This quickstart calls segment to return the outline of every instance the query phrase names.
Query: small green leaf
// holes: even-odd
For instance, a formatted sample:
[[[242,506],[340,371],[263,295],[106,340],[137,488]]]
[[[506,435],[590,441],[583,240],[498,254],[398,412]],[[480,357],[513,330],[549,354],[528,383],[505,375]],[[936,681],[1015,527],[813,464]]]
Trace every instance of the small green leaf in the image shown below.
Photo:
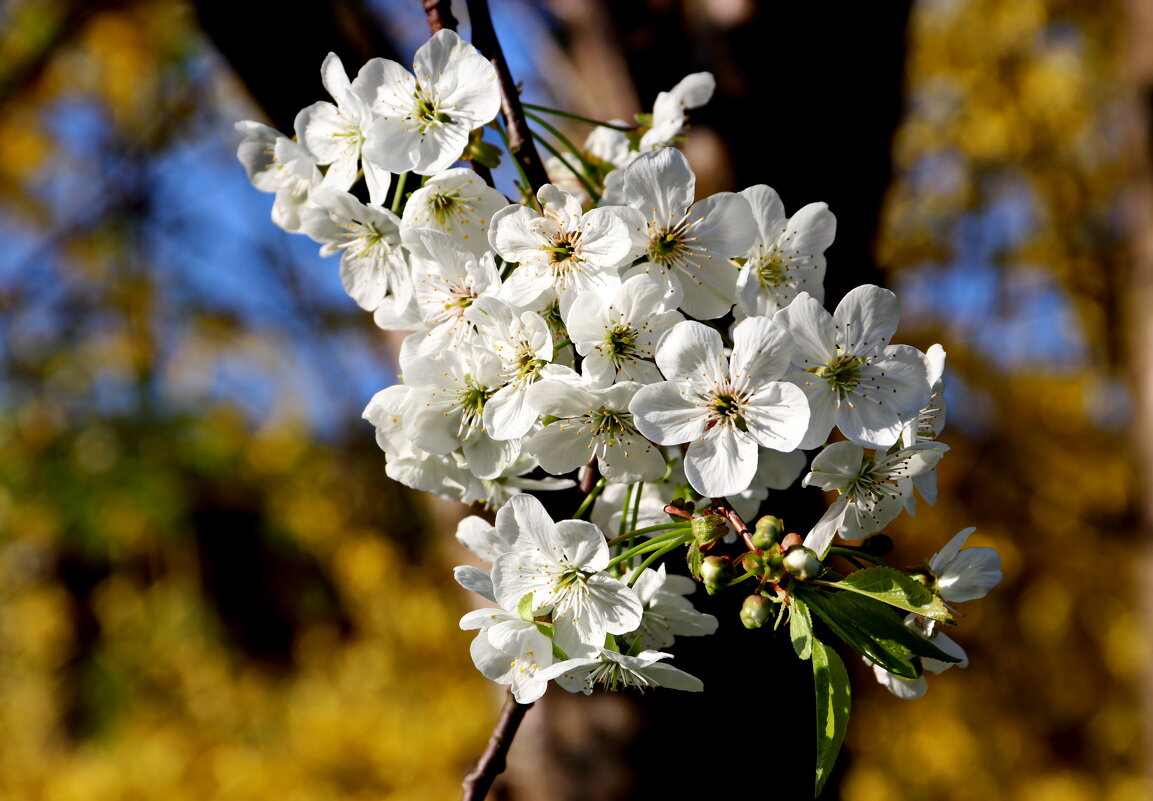
[[[805,592],[805,600],[809,606],[840,639],[874,663],[902,678],[916,679],[921,675],[920,665],[910,660],[908,649],[892,647],[888,641],[889,637],[879,638],[873,632],[861,628],[856,620],[856,612],[838,602],[844,596],[857,601],[858,597],[843,592],[830,595],[820,592]]]
[[[535,617],[533,613],[533,593],[529,592],[524,595],[517,604],[517,614],[524,622],[534,622]]]
[[[942,599],[912,577],[894,568],[886,566],[877,566],[854,572],[832,586],[873,598],[893,606],[943,622],[953,623],[952,615]]]
[[[687,552],[687,560],[688,566],[693,577],[699,581],[701,578],[701,567],[703,563],[703,556],[699,546],[695,541],[690,543]]]
[[[851,616],[857,627],[869,633],[877,639],[890,645],[894,648],[902,648],[912,655],[931,658],[945,662],[959,662],[960,660],[940,650],[927,638],[905,625],[901,616],[890,608],[870,598],[846,593],[838,593],[835,597],[835,604]]]
[[[834,766],[846,732],[851,704],[849,679],[844,664],[837,653],[813,637],[811,641],[816,707],[817,754],[814,797],[819,796]]]
[[[805,660],[810,658],[812,651],[812,629],[811,616],[807,605],[799,598],[794,596],[791,601],[791,610],[789,620],[789,629],[791,641],[798,658]]]

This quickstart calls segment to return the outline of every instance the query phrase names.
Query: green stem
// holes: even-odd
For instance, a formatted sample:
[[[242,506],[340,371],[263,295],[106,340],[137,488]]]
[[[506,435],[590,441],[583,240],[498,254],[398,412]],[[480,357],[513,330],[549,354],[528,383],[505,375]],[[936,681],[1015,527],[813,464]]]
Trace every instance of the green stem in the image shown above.
[[[659,559],[682,545],[684,541],[676,541],[657,551],[642,562],[628,582],[627,587],[633,587],[645,569]]]
[[[550,143],[542,136],[535,131],[531,131],[532,137],[563,164],[578,180],[589,195],[594,201],[599,199],[599,194],[582,172],[575,167]]]
[[[689,541],[693,536],[689,533],[678,532],[675,537],[656,537],[611,559],[605,569],[611,568],[624,561],[648,552],[664,548],[670,544],[670,540],[674,540],[673,546],[682,544]]]
[[[623,131],[630,131],[635,130],[637,126],[621,125],[601,121],[559,110],[539,105],[521,102],[523,108],[541,112],[596,126],[608,128]]]
[[[634,536],[657,532],[667,532],[671,533],[679,529],[687,529],[691,528],[691,523],[687,521],[683,523],[670,523],[660,524],[626,532],[613,539],[608,542],[609,545],[615,545]],[[653,536],[650,541],[658,538]]]
[[[404,199],[404,189],[409,173],[405,172],[400,174],[397,179],[393,201],[391,207],[392,214],[400,215]]]
[[[602,477],[587,495],[584,500],[573,515],[573,519],[580,519],[590,507],[595,498],[599,495],[606,485],[606,479]]]
[[[621,511],[621,516],[618,528],[618,536],[609,543],[615,544],[620,542],[626,538],[626,533],[628,529],[628,511],[632,495],[636,488],[636,484],[630,484],[628,486]]]
[[[730,581],[726,586],[733,586],[755,576],[756,574],[751,572],[747,572],[740,577]]]

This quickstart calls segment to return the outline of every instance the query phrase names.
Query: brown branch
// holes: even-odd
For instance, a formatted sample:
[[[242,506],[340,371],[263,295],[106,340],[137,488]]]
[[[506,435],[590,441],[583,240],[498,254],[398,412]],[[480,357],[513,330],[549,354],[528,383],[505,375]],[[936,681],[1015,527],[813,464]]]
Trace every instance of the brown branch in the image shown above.
[[[456,31],[458,23],[451,10],[451,0],[423,0],[423,7],[427,15],[430,32],[434,34],[443,29]]]
[[[492,734],[485,750],[472,773],[467,776],[463,783],[464,792],[463,801],[484,801],[495,779],[506,768],[506,758],[513,739],[526,713],[534,704],[518,704],[510,690],[499,720]]]
[[[533,141],[515,83],[507,64],[494,28],[487,0],[468,0],[468,8],[472,26],[472,43],[487,56],[496,69],[502,97],[502,113],[505,119],[508,135],[508,146],[511,157],[520,164],[529,183],[529,191],[534,195],[539,188],[549,182],[545,168]]]
[[[752,532],[741,517],[725,498],[713,498],[711,507],[714,512],[723,516],[740,536],[743,538],[750,550],[756,550],[752,538]]]

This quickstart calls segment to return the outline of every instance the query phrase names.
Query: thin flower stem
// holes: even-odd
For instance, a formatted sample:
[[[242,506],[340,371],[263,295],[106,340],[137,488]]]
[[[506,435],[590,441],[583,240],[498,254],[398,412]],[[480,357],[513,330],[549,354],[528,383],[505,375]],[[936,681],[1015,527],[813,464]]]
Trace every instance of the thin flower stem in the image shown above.
[[[597,120],[544,106],[527,103],[522,103],[524,108],[549,114],[553,116],[557,116],[592,125],[602,127],[623,131],[630,131],[635,130],[638,126],[621,125]]]
[[[600,197],[595,189],[586,177],[575,167],[570,163],[564,157],[555,147],[539,134],[535,132],[531,132],[532,137],[554,156],[576,177],[590,197],[596,200]]]
[[[580,519],[588,510],[595,499],[603,490],[606,485],[606,479],[602,477],[593,487],[584,500],[573,515],[573,519]]]
[[[615,545],[634,536],[657,532],[670,532],[679,529],[687,529],[691,528],[691,523],[665,523],[625,532],[619,536],[609,541],[608,545]]]
[[[640,505],[645,485],[643,481],[636,485],[636,492],[634,493],[632,513],[630,528],[635,530],[639,517]],[[629,538],[627,548],[630,549],[635,546],[635,535]]]
[[[607,569],[639,555],[666,547],[670,540],[675,540],[678,545],[690,540],[692,535],[687,532],[679,531],[674,534],[656,537],[611,559],[605,569]]]
[[[467,5],[472,28],[472,44],[490,60],[496,70],[502,99],[502,112],[508,127],[508,148],[510,155],[521,167],[525,175],[530,192],[534,195],[539,188],[548,182],[547,173],[533,142],[513,77],[503,54],[493,23],[487,0],[468,0]]]
[[[391,206],[391,213],[399,215],[401,212],[404,201],[404,192],[405,186],[409,173],[405,172],[398,176],[395,188],[395,192]]]
[[[565,134],[542,117],[531,112],[526,112],[526,116],[539,124],[543,127],[578,159],[585,171],[587,175],[592,175],[595,169],[580,150],[572,142]]]
[[[726,586],[730,587],[740,583],[758,575],[752,572],[747,572],[739,577],[728,582]]]
[[[630,504],[631,497],[637,486],[636,484],[630,484],[627,489],[621,511],[621,516],[618,528],[618,536],[609,543],[614,544],[621,542],[627,537],[626,532],[629,528],[628,523],[628,511]]]
[[[506,769],[508,751],[515,735],[526,713],[534,704],[517,704],[510,689],[503,709],[485,750],[474,769],[465,779],[462,785],[464,790],[463,801],[482,801],[487,795],[496,777]]]
[[[712,511],[725,517],[728,522],[743,539],[750,550],[756,550],[752,540],[752,532],[741,517],[725,498],[712,498]]]
[[[682,545],[687,540],[679,540],[673,542],[654,553],[642,562],[628,582],[629,588],[633,587],[643,572],[647,568],[656,561]]]

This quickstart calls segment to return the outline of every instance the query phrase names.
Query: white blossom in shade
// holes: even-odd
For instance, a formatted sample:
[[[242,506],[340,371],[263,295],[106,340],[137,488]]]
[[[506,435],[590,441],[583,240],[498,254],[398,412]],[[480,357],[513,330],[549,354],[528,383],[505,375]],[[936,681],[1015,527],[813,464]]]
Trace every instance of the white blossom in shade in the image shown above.
[[[655,150],[672,145],[683,132],[686,122],[685,111],[705,105],[710,100],[715,89],[715,79],[710,72],[701,72],[688,75],[669,91],[659,93],[653,107],[650,129],[641,136],[639,148],[642,152]]]
[[[391,179],[391,174],[368,159],[362,159],[362,150],[366,134],[374,119],[371,108],[381,84],[385,80],[384,59],[371,59],[360,70],[356,78],[350,82],[342,63],[336,53],[329,53],[322,65],[321,72],[323,84],[336,103],[317,102],[299,112],[295,121],[295,128],[301,140],[316,157],[319,164],[329,165],[322,184],[325,188],[348,190],[357,179],[358,165],[362,165],[371,204],[384,204]]]
[[[522,454],[520,458],[514,461],[493,479],[479,479],[468,472],[468,481],[457,499],[464,504],[481,503],[486,509],[493,510],[503,507],[507,502],[521,493],[564,490],[576,486],[576,482],[570,479],[552,478],[533,479],[527,476],[539,467],[537,461],[527,454]],[[459,457],[462,464],[464,457]]]
[[[904,507],[903,493],[909,487],[905,480],[933,468],[948,449],[944,443],[922,443],[888,453],[867,451],[854,443],[841,441],[831,444],[816,456],[802,486],[816,486],[826,491],[837,490],[840,495],[805,539],[804,545],[822,556],[836,534],[847,540],[857,540],[881,529],[898,516]]]
[[[340,254],[340,277],[345,290],[358,305],[367,311],[375,311],[390,293],[401,302],[408,302],[413,290],[408,263],[401,245],[400,220],[388,210],[372,205],[363,204],[348,192],[322,189],[313,194],[311,206],[302,213],[302,230],[315,241],[322,243],[321,256]]]
[[[756,185],[740,192],[749,202],[758,227],[758,238],[747,253],[737,281],[737,303],[739,311],[748,316],[770,315],[787,306],[803,291],[820,302],[824,296],[823,282],[826,266],[824,252],[833,242],[837,222],[825,203],[812,203],[803,207],[790,218],[786,217],[784,206],[776,192],[768,186]]]
[[[906,422],[902,432],[900,441],[905,447],[919,442],[935,441],[944,429],[946,413],[946,403],[944,391],[943,376],[946,353],[941,345],[935,343],[923,356],[929,385],[932,393],[926,406],[913,418]],[[937,496],[937,475],[935,468],[911,479],[915,489],[929,504],[935,504]],[[912,514],[915,510],[915,496],[909,491],[906,495],[906,508]]]
[[[582,378],[591,386],[604,387],[620,381],[634,381],[644,384],[660,382],[662,378],[654,360],[657,344],[664,333],[685,318],[672,308],[664,285],[645,275],[636,275],[624,282],[618,290],[606,296],[588,293],[581,294],[569,309],[565,320],[569,336],[579,354],[583,357]]]
[[[887,344],[898,326],[899,309],[896,297],[889,291],[869,284],[849,291],[831,316],[816,299],[803,292],[773,319],[790,331],[796,346],[792,361],[797,369],[788,377],[808,395],[812,416],[808,433],[799,446],[805,450],[825,443],[834,424],[851,440],[865,447],[887,449],[898,441],[905,422],[927,404],[930,394],[922,353],[914,348]]]
[[[238,159],[244,167],[253,187],[263,192],[276,193],[271,215],[273,222],[286,231],[295,232],[301,227],[300,212],[305,208],[311,192],[323,179],[315,158],[306,148],[266,125],[253,121],[240,121],[234,126],[244,137],[238,148]]]
[[[961,661],[949,662],[926,657],[921,658],[922,669],[935,674],[939,674],[952,667],[966,668],[969,664],[969,660],[963,648],[948,636],[940,632],[934,621],[911,613],[905,620],[905,625],[928,639],[939,649],[948,655]],[[926,677],[922,675],[916,679],[907,679],[897,676],[874,664],[872,665],[876,679],[894,695],[906,701],[923,696],[928,688]]]
[[[363,418],[375,426],[377,443],[386,454],[386,476],[414,489],[430,492],[445,498],[459,499],[469,481],[475,480],[467,470],[461,468],[453,457],[434,455],[414,446],[406,433],[402,413],[410,388],[404,385],[394,385],[377,392],[364,411]]]
[[[537,672],[537,679],[553,680],[566,691],[588,695],[598,686],[610,691],[634,688],[642,691],[656,687],[661,687],[696,692],[703,690],[703,684],[697,677],[659,661],[671,657],[669,653],[647,650],[633,657],[603,648],[598,648],[595,654],[587,657],[580,657],[553,663],[550,667]]]
[[[750,486],[758,466],[758,446],[785,452],[794,450],[807,430],[809,412],[803,391],[780,379],[789,364],[792,346],[788,333],[768,318],[754,316],[734,327],[732,359],[726,358],[719,332],[693,320],[675,325],[661,340],[655,359],[667,381],[642,387],[629,404],[639,431],[657,444],[672,445],[689,442],[683,467],[690,486],[708,498],[737,494]]]
[[[999,554],[992,548],[964,548],[966,541],[976,529],[971,527],[963,530],[954,536],[944,548],[930,559],[928,565],[934,577],[934,587],[942,599],[950,603],[981,599],[1003,579]]]
[[[617,267],[632,260],[633,244],[628,227],[614,209],[601,207],[584,213],[577,198],[552,184],[546,184],[536,193],[542,212],[517,204],[507,206],[494,214],[489,233],[489,243],[504,260],[520,264],[506,281],[502,291],[504,297],[515,306],[528,306],[547,292],[555,291],[563,314],[577,293],[589,291],[611,291],[620,285]]]
[[[433,354],[457,347],[472,338],[473,328],[464,313],[478,297],[496,295],[501,285],[492,254],[487,252],[479,257],[449,235],[436,230],[407,228],[402,231],[402,240],[411,253],[411,273],[416,306],[423,326],[423,336],[418,340],[417,349],[421,355]]]
[[[756,238],[757,227],[747,200],[736,193],[718,193],[695,203],[695,176],[681,152],[670,147],[639,156],[625,169],[623,177],[626,205],[632,209],[624,217],[644,244],[643,262],[624,276],[645,272],[665,284],[674,301],[686,314],[699,319],[712,319],[726,314],[734,303],[738,270],[728,259],[746,254]]]
[[[458,524],[455,536],[458,542],[486,563],[493,563],[497,557],[511,550],[512,540],[506,538],[496,527],[480,516],[471,515],[462,519]]]
[[[505,609],[488,608],[466,613],[459,622],[462,630],[480,629],[470,648],[475,667],[487,678],[498,684],[509,685],[517,703],[528,704],[540,698],[547,689],[547,680],[540,676],[541,671],[553,664],[552,640],[534,622],[522,620],[516,613]]]
[[[515,496],[497,513],[496,525],[502,536],[513,539],[512,550],[496,559],[492,574],[498,602],[505,608],[515,607],[526,594],[533,593],[534,614],[549,613],[557,624],[557,642],[567,654],[576,654],[581,647],[599,647],[607,634],[623,634],[635,630],[640,623],[642,612],[640,601],[635,592],[621,581],[604,572],[610,559],[607,543],[599,528],[587,521],[565,520],[554,523],[540,502],[532,495]],[[572,626],[570,637],[559,624],[562,619]]]
[[[460,448],[469,471],[479,479],[494,479],[520,455],[520,439],[496,440],[486,433],[483,422],[485,406],[503,384],[500,359],[487,349],[462,344],[459,348],[428,356],[417,356],[401,363],[406,386],[411,388],[402,411],[408,436],[415,446],[433,454],[447,455]]]
[[[478,257],[489,251],[488,233],[490,222],[497,211],[509,205],[508,199],[499,191],[490,187],[471,169],[462,167],[449,169],[428,179],[423,186],[408,197],[402,216],[404,226],[414,228],[431,228],[449,235]]]
[[[495,439],[511,439],[523,437],[537,420],[539,414],[526,400],[525,389],[540,378],[551,378],[572,383],[579,383],[579,376],[569,368],[551,363],[554,354],[553,339],[547,323],[540,315],[533,312],[518,312],[498,298],[484,297],[476,299],[466,312],[466,318],[477,326],[481,347],[491,349],[502,362],[502,386],[485,404],[483,420],[485,430]]]
[[[415,77],[394,61],[382,60],[382,79],[373,108],[376,119],[369,130],[364,149],[365,156],[393,174],[412,171],[422,175],[434,175],[445,170],[462,155],[471,131],[493,120],[500,109],[500,96],[496,73],[492,64],[471,45],[449,30],[441,30],[417,50],[414,59]]]
[[[641,601],[643,612],[641,624],[636,633],[642,640],[642,649],[657,649],[669,647],[674,643],[675,636],[703,636],[715,634],[719,623],[714,616],[697,611],[687,597],[696,590],[697,583],[686,576],[667,574],[664,564],[655,569],[645,569],[633,586]]]
[[[525,446],[540,462],[542,468],[554,475],[566,474],[596,458],[602,475],[610,482],[625,483],[656,480],[664,475],[666,468],[662,452],[638,432],[628,408],[631,400],[641,385],[634,382],[625,382],[601,389],[590,389],[552,381],[540,381],[526,390],[528,404],[541,414],[559,418],[535,432]]]

